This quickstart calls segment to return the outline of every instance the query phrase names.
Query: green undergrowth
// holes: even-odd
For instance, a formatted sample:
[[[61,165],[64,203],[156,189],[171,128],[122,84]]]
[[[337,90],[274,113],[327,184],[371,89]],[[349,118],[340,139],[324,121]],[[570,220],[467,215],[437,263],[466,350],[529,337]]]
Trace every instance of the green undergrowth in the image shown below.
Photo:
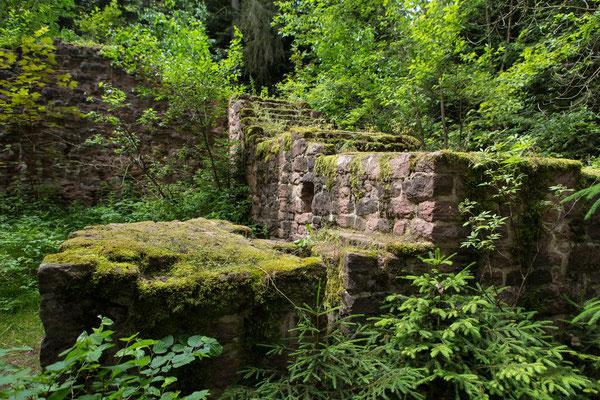
[[[13,354],[4,359],[8,364],[23,368],[31,368],[33,372],[40,372],[39,359],[39,354],[40,346],[43,336],[43,328],[37,308],[33,308],[11,313],[0,313],[0,348],[5,348],[26,347],[31,349],[23,352]]]
[[[89,225],[113,223],[125,223],[151,220],[155,221],[179,219],[183,220],[200,216],[233,220],[238,223],[250,224],[246,188],[234,188],[217,192],[210,189],[193,191],[194,190],[176,192],[177,203],[172,203],[164,199],[151,196],[125,196],[118,198],[109,198],[95,206],[87,207],[75,204],[63,206],[60,201],[51,198],[37,201],[25,195],[5,195],[0,198],[0,312],[10,312],[21,309],[32,309],[37,307],[39,297],[37,290],[36,271],[44,256],[55,252],[61,243],[66,240],[69,233]]]

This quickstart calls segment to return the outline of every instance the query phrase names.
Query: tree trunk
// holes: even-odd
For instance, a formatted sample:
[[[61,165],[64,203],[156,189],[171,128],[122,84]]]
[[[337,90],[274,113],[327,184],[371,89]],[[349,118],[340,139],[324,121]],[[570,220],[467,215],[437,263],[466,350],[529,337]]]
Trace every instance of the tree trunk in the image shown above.
[[[421,142],[421,148],[425,149],[425,136],[422,124],[420,109],[419,109],[418,105],[415,105],[416,120],[417,130],[419,135],[419,139]]]
[[[235,37],[235,28],[239,23],[241,11],[241,0],[231,0],[232,14],[232,31],[231,35],[233,40]]]
[[[441,76],[438,80],[439,86],[440,104],[441,112],[441,116],[444,134],[444,148],[448,150],[448,129],[446,119],[445,101],[443,88],[442,83],[442,79]]]
[[[204,141],[205,146],[209,157],[213,174],[213,178],[214,178],[217,189],[221,189],[221,185],[219,179],[218,174],[214,160],[207,134],[206,129],[204,129],[202,134]]]

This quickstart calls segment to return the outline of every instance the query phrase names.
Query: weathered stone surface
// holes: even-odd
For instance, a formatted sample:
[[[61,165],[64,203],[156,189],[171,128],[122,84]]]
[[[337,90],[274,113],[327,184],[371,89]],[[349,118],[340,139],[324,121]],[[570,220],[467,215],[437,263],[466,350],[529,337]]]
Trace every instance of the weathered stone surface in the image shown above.
[[[453,201],[445,201],[440,200],[436,201],[426,201],[419,203],[418,216],[422,219],[429,222],[438,221],[444,221],[449,222],[458,220],[459,215],[457,202]]]
[[[400,236],[405,234],[406,232],[408,223],[404,220],[398,220],[394,225],[393,229],[393,233],[396,235]]]
[[[349,293],[364,292],[374,289],[375,282],[377,277],[380,273],[378,266],[377,258],[373,255],[366,255],[361,253],[347,252],[344,256],[342,265],[344,277],[343,278],[344,287]]]
[[[295,157],[292,163],[292,167],[293,171],[299,172],[308,170],[307,162],[306,158],[302,157]]]
[[[412,235],[429,241],[433,240],[433,233],[435,226],[433,223],[425,221],[418,219],[412,222],[410,231]]]
[[[390,167],[392,174],[392,178],[397,179],[402,179],[408,177],[410,172],[410,154],[406,153],[402,154],[402,153],[394,156],[390,161]]]
[[[223,387],[237,379],[237,370],[249,360],[264,357],[253,350],[255,344],[267,342],[279,336],[278,321],[284,322],[284,318],[293,310],[293,306],[269,285],[273,282],[296,303],[312,302],[320,280],[325,280],[325,269],[319,258],[300,258],[282,253],[270,242],[245,238],[252,233],[248,228],[221,221],[197,219],[184,222],[120,224],[93,227],[77,232],[61,246],[59,253],[46,257],[38,272],[42,302],[41,315],[46,333],[40,357],[44,365],[56,360],[59,353],[71,344],[81,332],[97,325],[97,315],[107,316],[115,321],[114,330],[122,337],[138,331],[145,337],[162,337],[168,334],[202,334],[215,337],[225,348],[224,356],[211,361],[207,372],[216,374],[203,384]],[[275,332],[253,331],[253,326],[263,324],[274,328]]]
[[[403,182],[403,194],[410,200],[417,201],[421,201],[433,197],[433,175],[429,174],[419,173],[418,174],[414,174],[408,179]]]
[[[291,147],[291,158],[296,159],[303,154],[307,147],[306,141],[302,139],[294,141]]]
[[[342,198],[338,200],[337,205],[337,211],[343,214],[348,214],[353,212],[354,210],[354,203],[348,199],[346,199]]]
[[[71,74],[78,85],[74,90],[58,86],[47,86],[41,92],[43,100],[74,107],[80,111],[80,115],[68,114],[56,121],[59,126],[39,127],[27,134],[27,139],[16,144],[18,139],[11,135],[0,134],[1,161],[0,176],[0,187],[4,192],[16,189],[30,178],[37,185],[52,190],[53,194],[69,202],[75,201],[86,205],[95,203],[111,190],[118,191],[122,189],[122,178],[125,173],[134,180],[145,181],[142,171],[126,157],[105,146],[85,146],[84,142],[96,134],[106,135],[115,128],[107,124],[99,124],[84,115],[91,111],[103,113],[108,107],[100,101],[102,90],[97,83],[102,82],[124,91],[128,106],[122,109],[119,116],[123,121],[132,122],[139,118],[149,106],[147,98],[132,90],[142,83],[120,68],[111,64],[112,60],[101,55],[98,48],[84,47],[57,42],[55,53],[56,64],[52,67],[58,74]],[[190,177],[185,171],[194,171],[203,164],[196,152],[190,149],[201,146],[200,136],[191,130],[180,130],[180,121],[173,120],[166,126],[150,131],[140,128],[142,139],[142,154],[157,161],[168,160],[177,173],[171,176],[172,181],[184,181]],[[218,116],[217,126],[210,136],[222,137],[227,117],[224,112]],[[152,105],[157,111],[165,108],[166,103],[157,101]],[[182,157],[173,157],[180,152]],[[6,147],[11,147],[10,151],[5,151]]]
[[[360,216],[368,215],[377,212],[379,204],[378,199],[368,198],[362,198],[356,205],[356,214]]]
[[[331,194],[325,191],[326,192],[321,192],[316,194],[312,203],[312,212],[316,215],[324,215],[333,212],[334,206],[332,203]]]
[[[600,244],[596,243],[579,243],[574,246],[570,253],[569,260],[569,270],[577,271],[597,270],[600,266]]]
[[[391,214],[395,217],[405,219],[411,219],[415,216],[416,212],[416,204],[403,197],[398,197],[394,198],[390,201],[390,206]]]
[[[259,193],[259,203],[252,207],[254,222],[263,224],[283,238],[298,238],[307,230],[301,222],[312,220],[313,229],[323,227],[368,234],[359,246],[369,247],[378,235],[390,236],[401,242],[426,241],[448,253],[458,253],[454,258],[456,267],[463,267],[473,261],[479,261],[477,252],[460,246],[471,230],[463,225],[467,217],[458,215],[458,204],[466,198],[479,201],[489,194],[479,185],[487,178],[482,172],[487,168],[496,168],[474,153],[440,152],[401,152],[396,148],[387,147],[386,141],[397,141],[393,137],[370,133],[336,131],[318,126],[289,127],[289,132],[263,134],[269,139],[278,134],[282,145],[294,150],[285,152],[286,157],[266,163],[254,154],[252,143],[246,150],[249,191],[251,195]],[[514,224],[508,223],[498,229],[501,237],[496,246],[499,252],[490,254],[491,271],[478,271],[484,283],[521,285],[520,268],[534,268],[524,286],[538,293],[552,293],[572,287],[587,295],[600,290],[600,249],[600,217],[590,220],[583,220],[584,208],[579,204],[561,204],[553,195],[545,195],[548,186],[559,183],[574,186],[595,181],[599,176],[594,172],[582,173],[580,162],[537,158],[523,159],[520,166],[527,175],[522,200],[527,204],[498,204],[491,210],[503,217],[512,216]],[[355,293],[346,299],[346,311],[354,308],[353,304],[365,304],[365,309],[374,306],[367,298],[383,295],[391,290],[408,290],[393,279],[386,282],[380,294],[374,286],[364,293]],[[414,258],[403,256],[388,263],[397,267],[396,275],[406,266],[424,272]],[[310,209],[298,199],[307,197],[301,186],[307,181],[313,182],[313,201]],[[547,208],[539,217],[533,214],[538,200],[551,202],[559,209]],[[541,229],[540,243],[521,243],[524,237],[534,236]],[[342,147],[355,148],[357,152],[335,154]],[[506,292],[507,299],[517,294],[517,286]],[[318,160],[319,172],[315,175],[312,157]],[[277,203],[270,201],[276,191],[279,195]],[[278,185],[287,186],[288,190],[280,190]],[[288,208],[282,207],[280,202],[287,202]],[[368,146],[358,141],[368,140]],[[379,270],[389,268],[379,264]],[[527,266],[518,265],[520,260]]]

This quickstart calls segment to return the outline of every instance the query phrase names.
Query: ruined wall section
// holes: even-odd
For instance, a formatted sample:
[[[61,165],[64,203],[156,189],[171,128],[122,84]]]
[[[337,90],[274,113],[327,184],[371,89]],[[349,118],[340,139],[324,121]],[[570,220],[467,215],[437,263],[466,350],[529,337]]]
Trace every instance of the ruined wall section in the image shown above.
[[[97,134],[105,135],[113,130],[113,126],[96,123],[93,119],[82,116],[69,115],[54,126],[32,127],[25,141],[6,127],[0,126],[0,191],[12,191],[24,186],[28,191],[33,184],[37,192],[54,194],[70,202],[75,201],[86,204],[95,203],[102,195],[122,188],[123,181],[134,185],[144,177],[125,155],[115,154],[114,149],[101,146],[86,145],[86,140]],[[55,52],[56,64],[53,68],[60,74],[70,74],[77,85],[73,90],[57,86],[46,86],[41,92],[44,99],[62,106],[77,107],[83,115],[93,111],[104,113],[108,107],[100,102],[102,91],[97,84],[101,82],[126,92],[128,106],[120,110],[120,118],[129,123],[135,122],[145,110],[151,107],[158,113],[166,111],[166,102],[158,102],[150,97],[140,96],[137,89],[142,84],[136,77],[113,65],[111,60],[103,56],[98,48],[78,46],[57,42]],[[193,150],[201,145],[199,135],[189,130],[183,130],[176,120],[153,131],[141,131],[143,153],[153,159],[175,164],[174,172],[164,178],[169,182],[180,181],[190,176],[200,164],[198,154]],[[0,79],[12,79],[16,71],[0,70]],[[224,132],[225,112],[220,126],[211,133],[218,136]]]
[[[490,192],[480,184],[487,180],[485,170],[499,167],[492,162],[485,164],[476,154],[448,152],[414,152],[414,142],[401,136],[364,132],[347,132],[308,126],[265,129],[265,123],[254,109],[257,100],[247,100],[231,114],[238,114],[240,140],[244,143],[245,165],[254,221],[268,227],[273,237],[296,240],[307,233],[306,225],[316,229],[328,228],[344,235],[362,234],[372,238],[383,235],[389,243],[428,245],[441,248],[448,254],[456,252],[455,267],[464,267],[473,261],[486,266],[474,271],[482,281],[508,287],[504,292],[507,300],[519,297],[521,303],[549,315],[561,315],[572,311],[568,300],[597,296],[600,291],[600,237],[599,218],[583,220],[584,204],[562,203],[549,188],[558,185],[576,189],[598,178],[594,174],[582,171],[582,165],[577,161],[540,158],[524,159],[518,167],[525,176],[517,204],[511,206],[490,200]],[[509,218],[500,232],[502,238],[493,252],[475,251],[462,245],[471,230],[463,225],[467,218],[459,214],[459,204],[467,198],[484,204],[500,216]]]
[[[318,228],[336,221],[336,215],[347,215],[347,209],[334,211],[338,204],[333,204],[331,195],[325,188],[330,189],[332,177],[326,176],[326,182],[318,176],[318,170],[327,175],[336,173],[317,166],[317,161],[344,151],[399,152],[414,149],[418,146],[418,141],[412,137],[372,132],[352,132],[335,130],[303,105],[288,102],[245,98],[232,101],[229,112],[230,137],[238,143],[236,149],[241,150],[244,170],[252,203],[252,214],[256,223],[266,226],[272,236],[287,239],[296,239],[307,233],[306,224]],[[346,186],[363,184],[345,179]],[[356,224],[358,228],[362,221],[358,218]]]

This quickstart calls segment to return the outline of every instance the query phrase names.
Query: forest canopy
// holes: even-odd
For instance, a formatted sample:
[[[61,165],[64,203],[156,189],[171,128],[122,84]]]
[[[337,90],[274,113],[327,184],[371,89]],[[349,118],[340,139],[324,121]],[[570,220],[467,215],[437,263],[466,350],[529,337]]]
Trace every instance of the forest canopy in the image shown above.
[[[282,25],[282,34],[294,38],[294,71],[280,87],[284,92],[296,98],[304,99],[333,118],[341,126],[366,127],[410,133],[424,140],[426,148],[450,147],[460,149],[477,149],[496,140],[516,135],[531,135],[545,155],[582,158],[598,155],[599,123],[600,17],[597,0],[584,1],[476,0],[315,0],[278,2],[281,12],[275,20]]]
[[[374,129],[414,135],[422,141],[426,149],[446,148],[476,150],[499,140],[525,135],[533,136],[542,154],[577,158],[593,162],[598,154],[599,134],[599,25],[598,0],[281,0],[183,1],[167,0],[57,0],[44,2],[4,0],[8,6],[0,10],[0,45],[17,45],[22,35],[31,34],[44,25],[49,27],[48,35],[61,36],[67,40],[89,39],[110,44],[112,34],[117,28],[136,23],[148,23],[151,12],[182,13],[204,24],[216,58],[224,56],[236,29],[242,33],[244,66],[242,80],[249,90],[258,93],[264,87],[272,94],[308,102],[342,128]]]

